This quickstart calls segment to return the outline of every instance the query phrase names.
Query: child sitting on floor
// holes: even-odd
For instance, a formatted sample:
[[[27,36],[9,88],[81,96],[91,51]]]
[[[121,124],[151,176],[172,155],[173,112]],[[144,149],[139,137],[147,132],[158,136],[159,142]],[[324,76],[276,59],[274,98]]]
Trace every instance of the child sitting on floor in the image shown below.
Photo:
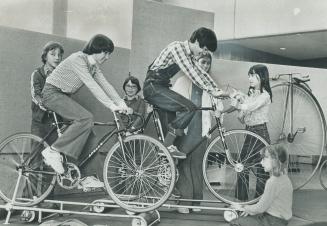
[[[261,160],[261,164],[266,172],[270,172],[270,178],[267,180],[264,192],[258,203],[251,205],[243,205],[235,204],[231,207],[242,212],[241,217],[232,221],[229,225],[234,226],[260,226],[283,225],[287,225],[292,216],[292,211],[293,189],[292,184],[287,174],[287,168],[288,156],[284,147],[276,145],[271,145],[266,148],[263,159]]]

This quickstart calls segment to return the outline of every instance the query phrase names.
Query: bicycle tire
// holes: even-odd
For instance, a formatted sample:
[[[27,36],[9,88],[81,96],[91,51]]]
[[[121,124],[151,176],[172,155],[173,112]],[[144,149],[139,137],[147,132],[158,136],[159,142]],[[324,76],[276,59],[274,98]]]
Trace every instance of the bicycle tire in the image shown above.
[[[110,197],[120,206],[124,209],[129,211],[138,213],[151,211],[158,208],[168,199],[174,188],[176,178],[174,161],[166,147],[159,141],[151,137],[140,134],[125,137],[123,141],[124,149],[123,151],[119,142],[118,142],[110,149],[105,159],[103,171],[105,186]]]
[[[327,160],[325,160],[321,165],[320,169],[319,170],[319,178],[321,186],[326,190],[327,190]]]
[[[269,117],[268,129],[272,143],[278,143],[283,145],[288,152],[289,156],[288,174],[292,182],[294,190],[300,189],[306,185],[306,188],[311,188],[308,183],[313,177],[319,166],[326,143],[326,122],[321,108],[317,100],[311,92],[303,86],[298,84],[293,84],[293,132],[300,129],[292,141],[292,136],[289,135],[291,130],[290,120],[290,100],[287,101],[287,91],[290,86],[290,83],[283,83],[272,86],[273,100],[270,108]],[[319,184],[317,177],[312,185]]]
[[[34,159],[30,159],[32,153],[42,150],[49,145],[39,137],[28,133],[19,133],[10,136],[0,143],[0,167],[1,171],[0,176],[0,197],[6,202],[21,206],[33,206],[39,203],[49,195],[55,185],[56,179],[56,175],[52,169],[44,164],[43,159],[40,155],[36,155]],[[17,185],[17,192],[15,200],[13,200],[13,196]],[[19,169],[21,169],[21,177],[19,177]],[[47,174],[44,172],[49,172],[52,174]],[[28,160],[25,164],[22,163]]]
[[[256,202],[262,194],[258,194],[256,190],[257,184],[264,188],[264,185],[269,176],[265,173],[261,173],[263,169],[260,163],[261,159],[261,153],[268,144],[262,137],[252,132],[245,130],[231,130],[224,133],[224,140],[230,153],[231,159],[238,164],[232,164],[227,157],[226,151],[220,136],[213,139],[208,146],[204,155],[202,166],[204,181],[210,192],[217,198],[229,204],[233,204],[237,203],[244,204],[250,204]],[[239,199],[239,195],[240,188],[238,180],[246,177],[247,174],[249,178],[248,183],[244,181],[246,188],[246,198]],[[246,152],[246,157],[242,154]]]

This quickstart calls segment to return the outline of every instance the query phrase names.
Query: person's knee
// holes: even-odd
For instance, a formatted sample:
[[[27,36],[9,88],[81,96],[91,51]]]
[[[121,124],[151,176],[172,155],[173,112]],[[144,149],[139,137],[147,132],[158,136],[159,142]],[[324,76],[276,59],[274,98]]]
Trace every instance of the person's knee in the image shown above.
[[[74,121],[77,123],[82,124],[87,127],[89,128],[93,127],[94,123],[94,118],[92,114],[90,113],[85,114],[84,116],[77,120]]]
[[[197,106],[191,102],[189,102],[186,106],[185,108],[186,112],[194,112],[194,114],[197,108]]]

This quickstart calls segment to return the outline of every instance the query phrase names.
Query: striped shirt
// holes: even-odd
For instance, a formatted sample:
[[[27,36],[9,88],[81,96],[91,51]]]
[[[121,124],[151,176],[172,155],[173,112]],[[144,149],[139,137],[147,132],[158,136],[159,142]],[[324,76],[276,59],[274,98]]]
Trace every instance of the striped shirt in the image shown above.
[[[155,60],[149,69],[154,71],[167,68],[173,64],[177,64],[184,74],[190,78],[192,82],[202,89],[210,93],[219,89],[217,85],[210,76],[210,75],[200,68],[200,67],[193,63],[192,59],[193,55],[190,49],[188,41],[181,42],[179,41],[175,41],[170,44],[163,50],[162,50],[160,54]]]
[[[126,107],[126,104],[113,87],[105,78],[99,67],[95,61],[92,56],[86,54],[80,51],[71,55],[59,64],[49,77],[47,77],[46,82],[60,89],[63,93],[73,94],[84,85],[86,85],[95,97],[103,104],[107,107],[111,109],[117,105],[121,107]]]

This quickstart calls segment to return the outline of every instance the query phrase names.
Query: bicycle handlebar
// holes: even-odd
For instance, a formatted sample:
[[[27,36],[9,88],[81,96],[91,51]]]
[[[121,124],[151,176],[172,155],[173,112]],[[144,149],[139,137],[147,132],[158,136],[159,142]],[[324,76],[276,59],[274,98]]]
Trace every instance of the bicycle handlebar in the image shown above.
[[[273,82],[274,81],[279,79],[280,77],[285,76],[292,76],[297,74],[301,75],[302,74],[297,72],[295,73],[286,73],[278,74],[272,77]]]
[[[134,112],[131,114],[126,114],[118,112],[113,112],[116,119],[117,117],[116,115],[117,113],[126,115],[128,118],[128,125],[122,130],[130,132],[131,133],[135,132],[144,128],[144,125],[145,121],[143,115],[142,115],[138,113]],[[132,117],[131,119],[131,115],[133,115],[141,119],[141,121],[140,126],[139,126],[136,128],[131,129],[133,122]]]

